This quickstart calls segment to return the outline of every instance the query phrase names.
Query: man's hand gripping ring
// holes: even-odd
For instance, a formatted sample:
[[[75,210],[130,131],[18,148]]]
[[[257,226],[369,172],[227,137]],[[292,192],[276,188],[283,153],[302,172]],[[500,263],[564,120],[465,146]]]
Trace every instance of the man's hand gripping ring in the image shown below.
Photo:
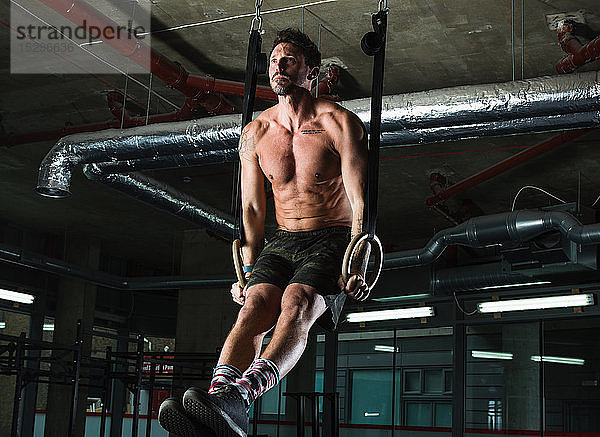
[[[346,284],[351,275],[350,268],[353,262],[356,251],[362,241],[367,241],[371,247],[371,250],[374,250],[375,262],[375,270],[368,276],[367,285],[371,290],[376,283],[380,275],[383,264],[383,252],[382,245],[378,237],[375,235],[371,238],[367,232],[363,232],[356,235],[350,242],[345,253],[342,266],[342,279]]]

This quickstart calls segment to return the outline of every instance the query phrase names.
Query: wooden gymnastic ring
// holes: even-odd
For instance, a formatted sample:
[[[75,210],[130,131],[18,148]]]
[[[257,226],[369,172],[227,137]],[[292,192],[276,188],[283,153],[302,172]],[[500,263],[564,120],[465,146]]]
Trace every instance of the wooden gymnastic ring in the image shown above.
[[[234,267],[240,288],[244,288],[246,285],[246,281],[243,269],[243,261],[241,249],[241,243],[240,239],[233,240],[232,249],[232,254]]]
[[[371,238],[366,231],[356,235],[350,242],[346,250],[342,266],[342,279],[346,284],[351,275],[350,268],[357,249],[359,245],[362,241],[367,241],[373,250],[373,245],[377,246],[374,254],[375,258],[375,269],[369,276],[367,280],[367,285],[371,291],[380,276],[383,264],[383,250],[382,245],[378,237],[375,235]]]

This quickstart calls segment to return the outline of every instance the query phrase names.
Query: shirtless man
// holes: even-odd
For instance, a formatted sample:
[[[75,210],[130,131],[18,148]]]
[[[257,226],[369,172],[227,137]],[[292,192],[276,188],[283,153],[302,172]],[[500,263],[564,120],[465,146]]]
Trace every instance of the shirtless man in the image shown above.
[[[356,115],[329,101],[315,99],[310,93],[311,84],[318,74],[321,56],[315,44],[298,30],[287,29],[278,33],[273,46],[268,71],[271,87],[278,96],[278,103],[265,111],[243,129],[239,145],[241,169],[242,216],[246,239],[241,250],[248,282],[244,290],[236,282],[231,289],[233,299],[242,306],[235,324],[224,344],[208,393],[193,387],[184,393],[183,406],[172,398],[162,404],[158,419],[167,430],[184,436],[213,435],[220,437],[246,436],[248,425],[248,409],[255,399],[274,386],[295,366],[305,348],[309,330],[316,321],[328,329],[335,328],[347,295],[359,300],[367,299],[369,290],[356,267],[346,285],[340,279],[341,262],[350,237],[362,231],[367,169],[367,146],[365,128]],[[268,245],[263,248],[266,209],[265,176],[272,186],[278,228]],[[274,327],[271,340],[261,355],[262,338]]]

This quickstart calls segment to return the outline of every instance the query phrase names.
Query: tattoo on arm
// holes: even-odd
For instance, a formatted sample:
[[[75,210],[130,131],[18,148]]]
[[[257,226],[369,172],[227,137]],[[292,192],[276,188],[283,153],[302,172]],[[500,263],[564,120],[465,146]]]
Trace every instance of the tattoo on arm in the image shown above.
[[[244,130],[241,135],[238,147],[238,152],[241,159],[251,160],[251,156],[255,150],[255,140],[254,135],[245,130]]]

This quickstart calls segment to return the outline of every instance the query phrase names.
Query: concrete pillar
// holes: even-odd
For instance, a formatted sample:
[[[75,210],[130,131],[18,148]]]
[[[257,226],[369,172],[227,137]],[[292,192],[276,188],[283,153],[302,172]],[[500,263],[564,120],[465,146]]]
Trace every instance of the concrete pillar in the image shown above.
[[[123,424],[123,416],[126,411],[128,390],[126,388],[125,382],[121,379],[117,378],[113,380],[111,407],[111,411],[112,415],[110,429],[110,437],[121,437]],[[129,343],[125,339],[130,333],[126,330],[119,330],[118,334],[120,337],[117,343],[117,352],[128,352],[128,347]],[[126,372],[125,364],[120,363],[120,364],[115,365],[114,371],[119,372]]]
[[[54,342],[64,344],[74,344],[76,340],[77,328],[77,321],[81,319],[83,330],[89,331],[93,328],[93,324],[96,296],[96,286],[88,284],[78,279],[66,278],[61,278],[57,295]],[[48,392],[48,400],[46,421],[44,437],[61,437],[68,436],[71,410],[72,386],[66,385],[50,384]],[[67,262],[77,264],[94,269],[99,269],[100,251],[99,241],[89,241],[72,238],[68,243],[67,252],[65,258]],[[85,414],[87,402],[87,391],[86,387],[81,387],[78,393],[78,401],[76,409],[75,432],[74,437],[83,437],[85,429]],[[84,356],[89,356],[91,348],[91,335],[84,335],[82,349]],[[82,369],[82,376],[79,381],[86,384],[85,369]]]
[[[38,394],[38,382],[32,382],[27,384],[24,390],[21,422],[21,430],[20,437],[33,437],[34,431],[36,403]],[[46,309],[46,295],[41,296],[37,296],[33,304],[30,325],[30,333],[29,337],[34,340],[42,340],[44,316]],[[33,360],[25,362],[25,366],[35,371],[40,369],[40,364],[38,360],[40,356],[40,351],[33,350],[28,352],[28,356]]]
[[[513,353],[514,358],[510,361],[506,361],[504,378],[506,398],[505,413],[505,428],[515,430],[539,430],[540,424],[539,414],[540,410],[540,385],[539,363],[532,361],[530,356],[539,355],[539,323],[533,323],[502,325],[502,351]]]
[[[222,345],[227,334],[233,325],[239,306],[233,302],[228,288],[217,288],[215,289],[183,289],[179,291],[175,351],[179,352],[202,353],[216,353]],[[185,276],[221,277],[229,275],[234,277],[229,243],[225,242],[215,247],[215,240],[203,230],[189,230],[184,232],[181,260],[181,274]],[[176,375],[179,371],[175,369],[176,382],[185,388],[192,385],[207,388],[210,381],[185,381]]]
[[[33,437],[34,433],[35,415],[38,393],[38,382],[32,382],[26,385],[23,394],[23,402],[21,416],[21,430],[20,437]],[[34,302],[31,307],[31,315],[29,331],[29,338],[36,340],[42,340],[43,334],[43,326],[46,310],[47,278],[44,292],[37,294]],[[25,250],[30,250],[36,253],[43,253],[44,249],[43,247],[46,240],[39,235],[24,232],[22,245]],[[27,352],[27,356],[33,359],[30,361],[25,361],[25,366],[35,372],[40,368],[39,358],[41,354],[39,350],[32,350]]]

